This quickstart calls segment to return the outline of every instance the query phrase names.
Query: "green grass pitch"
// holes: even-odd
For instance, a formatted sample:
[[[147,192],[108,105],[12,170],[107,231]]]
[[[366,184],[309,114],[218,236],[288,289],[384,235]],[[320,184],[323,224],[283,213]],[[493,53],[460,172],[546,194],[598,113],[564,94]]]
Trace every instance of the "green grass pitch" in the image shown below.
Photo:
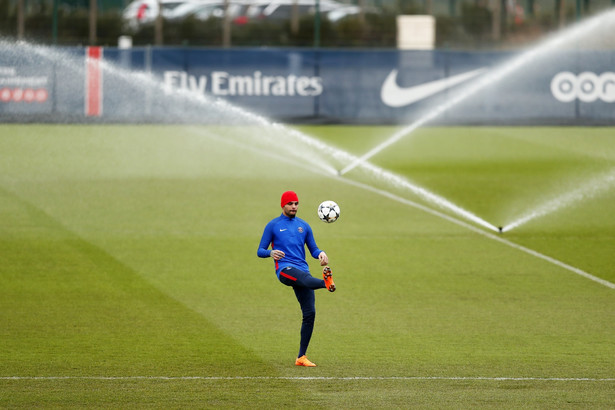
[[[394,133],[395,127],[306,126],[294,128],[332,148],[326,153],[266,128],[181,126],[45,125],[0,125],[0,408],[519,408],[612,408],[615,401],[615,290],[611,286],[615,281],[615,143],[613,128],[497,127],[425,127],[371,158],[371,162],[498,227],[511,224],[530,214],[535,216],[502,235],[466,219],[412,191],[358,168],[341,178],[322,170],[342,167],[331,151],[362,155]],[[338,291],[318,291],[316,325],[308,355],[318,368],[298,368],[293,365],[298,348],[300,312],[292,291],[276,281],[271,260],[256,257],[256,248],[265,224],[280,213],[279,196],[288,188],[299,192],[299,215],[312,225],[319,246],[328,252]],[[340,220],[330,225],[317,221],[316,205],[329,198],[341,206]],[[320,274],[317,260],[309,260],[313,275]]]

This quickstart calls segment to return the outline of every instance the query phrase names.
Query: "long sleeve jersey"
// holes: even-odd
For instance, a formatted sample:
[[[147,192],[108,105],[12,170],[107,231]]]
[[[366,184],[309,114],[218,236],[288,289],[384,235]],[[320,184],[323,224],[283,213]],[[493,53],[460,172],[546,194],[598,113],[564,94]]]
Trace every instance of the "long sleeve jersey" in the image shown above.
[[[309,273],[309,268],[305,258],[305,246],[307,245],[309,251],[313,258],[317,258],[322,251],[318,248],[314,238],[312,230],[308,223],[297,217],[289,218],[283,214],[278,217],[270,221],[266,226],[259,244],[257,255],[262,258],[270,257],[269,244],[273,250],[280,250],[285,253],[285,257],[280,260],[275,262],[276,276],[284,267],[291,266]]]

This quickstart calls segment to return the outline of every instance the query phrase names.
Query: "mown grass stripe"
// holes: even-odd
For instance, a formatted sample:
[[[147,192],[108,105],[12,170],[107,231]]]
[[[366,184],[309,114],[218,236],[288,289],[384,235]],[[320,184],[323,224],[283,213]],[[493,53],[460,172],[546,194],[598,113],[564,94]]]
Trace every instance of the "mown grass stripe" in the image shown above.
[[[346,377],[324,376],[3,376],[0,380],[111,380],[168,380],[172,381],[177,380],[265,380],[314,380],[351,381],[355,380],[372,381],[384,380],[391,381],[399,380],[402,381],[574,381],[603,382],[614,382],[615,378],[560,377],[517,377],[447,376],[350,376]]]

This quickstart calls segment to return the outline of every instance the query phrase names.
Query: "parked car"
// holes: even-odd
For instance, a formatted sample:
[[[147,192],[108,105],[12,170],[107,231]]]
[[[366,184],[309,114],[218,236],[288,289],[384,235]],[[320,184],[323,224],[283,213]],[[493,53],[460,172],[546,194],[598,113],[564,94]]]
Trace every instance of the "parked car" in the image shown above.
[[[283,21],[291,19],[295,0],[229,0],[227,11],[234,23],[239,24],[263,20],[272,21]],[[225,0],[159,0],[162,7],[162,17],[167,20],[174,21],[180,21],[190,16],[203,21],[213,17],[218,18],[224,17]],[[126,7],[122,16],[130,28],[137,29],[141,26],[153,23],[158,15],[159,4],[157,0],[135,0]],[[319,0],[319,10],[323,17],[335,22],[345,17],[358,14],[361,9],[357,6],[343,3],[333,0]],[[316,0],[296,0],[299,16],[314,15],[316,11]]]
[[[328,11],[326,14],[327,19],[332,22],[336,22],[348,17],[359,15],[361,11],[361,7],[354,5],[344,5],[344,6]],[[369,9],[369,12],[375,12],[371,9]]]
[[[142,25],[153,23],[158,16],[159,8],[159,1],[157,0],[134,0],[125,8],[122,15],[124,20],[130,28],[135,29]],[[160,0],[160,3],[162,8],[161,13],[163,18],[167,18],[172,11],[176,8],[187,3],[199,2],[202,0]]]
[[[191,16],[199,20],[204,21],[210,18],[223,18],[225,12],[224,8],[225,4],[224,0],[202,0],[198,1],[189,1],[171,10],[165,17],[170,20],[175,21],[181,20]],[[250,4],[244,1],[232,0],[228,4],[228,8],[227,13],[233,18],[234,18],[242,14],[245,9]]]
[[[249,20],[261,19],[274,20],[287,20],[291,18],[293,8],[295,3],[294,0],[271,0],[264,2],[254,3],[247,8],[245,15]],[[336,21],[344,17],[360,13],[360,7],[343,3],[333,0],[320,0],[319,5],[319,11],[323,17],[332,21]],[[316,13],[316,0],[297,0],[296,4],[298,8],[298,12],[299,16],[312,15]]]

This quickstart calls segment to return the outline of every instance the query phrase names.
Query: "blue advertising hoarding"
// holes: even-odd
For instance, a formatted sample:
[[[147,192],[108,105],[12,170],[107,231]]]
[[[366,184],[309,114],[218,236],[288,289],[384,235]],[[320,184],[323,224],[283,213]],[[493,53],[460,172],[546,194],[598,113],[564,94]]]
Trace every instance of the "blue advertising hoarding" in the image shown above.
[[[248,111],[279,121],[324,121],[354,123],[405,123],[435,111],[433,123],[458,124],[615,124],[615,51],[566,50],[520,62],[523,53],[501,52],[295,49],[215,49],[154,47],[129,49],[105,48],[94,54],[82,48],[57,50],[55,54],[65,53],[75,60],[69,64],[62,57],[49,63],[41,53],[35,58],[25,58],[12,50],[0,49],[0,116],[57,115],[92,116],[111,121],[164,121],[171,111],[166,100],[178,92],[200,95],[212,101],[223,100]]]

